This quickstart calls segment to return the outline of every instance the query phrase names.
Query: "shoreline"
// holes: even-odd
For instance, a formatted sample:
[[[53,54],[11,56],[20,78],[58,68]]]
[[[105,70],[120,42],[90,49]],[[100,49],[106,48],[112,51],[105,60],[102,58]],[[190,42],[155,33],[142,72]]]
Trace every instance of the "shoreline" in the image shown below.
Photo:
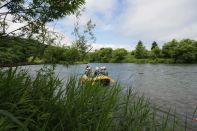
[[[0,64],[0,68],[9,67],[25,66],[32,65],[40,65],[49,64],[53,64],[57,65],[55,64],[68,65],[75,65],[84,64],[88,64],[88,62],[82,62],[78,62],[70,64],[66,63],[67,64],[63,63],[33,63],[23,62],[25,63],[21,63],[7,64]],[[144,62],[146,63],[134,62],[89,62],[90,63],[104,63],[119,64],[153,64],[151,65],[161,64],[176,65],[193,65],[197,64],[197,63],[152,63]]]

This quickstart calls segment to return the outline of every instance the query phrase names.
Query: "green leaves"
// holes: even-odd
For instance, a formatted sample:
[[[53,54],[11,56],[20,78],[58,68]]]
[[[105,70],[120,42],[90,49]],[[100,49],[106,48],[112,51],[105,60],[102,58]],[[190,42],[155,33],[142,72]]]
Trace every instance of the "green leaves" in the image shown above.
[[[5,118],[6,117],[11,121],[16,124],[20,127],[25,131],[28,131],[27,127],[21,122],[12,114],[9,112],[5,110],[0,110],[0,117],[2,114]],[[0,125],[1,127],[1,123]]]
[[[0,8],[4,8],[5,12],[0,12],[1,20],[0,18],[0,23],[7,21],[6,15],[11,15],[13,16],[11,21],[14,23],[25,23],[27,24],[22,27],[17,29],[10,32],[7,32],[7,34],[3,31],[5,28],[1,23],[0,34],[0,35],[7,36],[11,34],[15,34],[16,31],[20,30],[30,33],[38,33],[36,32],[31,32],[36,30],[33,27],[37,26],[39,30],[40,28],[41,30],[41,26],[46,24],[47,23],[61,18],[68,15],[73,14],[84,4],[85,4],[85,0],[30,0],[26,1],[22,0],[10,0],[6,1],[0,1],[0,5],[2,5]],[[25,32],[21,32],[19,33],[23,33]]]
[[[136,47],[135,52],[135,57],[140,59],[141,58],[147,58],[147,51],[145,47],[142,42],[143,41],[139,41]]]

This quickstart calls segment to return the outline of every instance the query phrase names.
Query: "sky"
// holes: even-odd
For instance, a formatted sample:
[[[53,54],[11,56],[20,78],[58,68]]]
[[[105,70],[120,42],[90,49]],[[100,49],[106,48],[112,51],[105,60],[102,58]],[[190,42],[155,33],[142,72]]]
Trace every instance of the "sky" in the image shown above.
[[[161,46],[166,42],[170,41],[174,38],[180,40],[186,38],[197,40],[197,0],[86,0],[85,8],[87,8],[80,18],[81,25],[85,24],[90,18],[96,25],[94,31],[96,38],[96,43],[91,43],[95,49],[105,47],[120,48],[124,48],[128,50],[133,50],[139,40],[143,41],[144,45],[149,49],[153,41],[155,41]],[[62,33],[65,37],[63,44],[67,44],[74,40],[71,34],[72,34],[74,22],[74,16],[68,16],[64,18],[56,21],[52,23],[48,24],[49,28],[50,28]],[[13,26],[13,28],[17,26]]]

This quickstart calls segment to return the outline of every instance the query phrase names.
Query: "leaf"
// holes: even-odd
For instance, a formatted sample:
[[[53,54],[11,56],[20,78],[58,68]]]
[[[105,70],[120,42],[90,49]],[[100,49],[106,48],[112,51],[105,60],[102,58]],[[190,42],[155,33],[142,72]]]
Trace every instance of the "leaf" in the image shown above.
[[[9,112],[5,110],[0,110],[0,115],[2,115],[8,118],[13,122],[17,124],[21,127],[22,127],[24,131],[28,131],[27,127],[21,122],[12,114]]]

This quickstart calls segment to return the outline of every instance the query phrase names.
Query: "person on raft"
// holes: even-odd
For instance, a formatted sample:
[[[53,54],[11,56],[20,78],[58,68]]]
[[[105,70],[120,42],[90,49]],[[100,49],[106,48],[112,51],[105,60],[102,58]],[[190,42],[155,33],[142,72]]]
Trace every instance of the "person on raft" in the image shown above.
[[[102,68],[101,66],[100,74],[104,76],[108,76],[108,72],[105,66],[103,66]]]
[[[84,73],[87,77],[91,77],[92,75],[92,68],[87,64],[86,66],[85,73]]]
[[[94,70],[94,74],[95,78],[97,76],[108,76],[108,72],[105,66],[103,67],[98,68],[100,67],[96,67],[95,72]]]
[[[98,68],[100,67],[96,67],[95,72],[94,70],[94,75],[92,69],[90,66],[90,65],[87,64],[85,68],[85,73],[84,74],[88,77],[90,77],[95,76],[93,77],[100,76],[108,76],[108,72],[105,66]]]
[[[94,72],[94,77],[98,76],[100,73],[99,67],[96,67],[95,71]]]

